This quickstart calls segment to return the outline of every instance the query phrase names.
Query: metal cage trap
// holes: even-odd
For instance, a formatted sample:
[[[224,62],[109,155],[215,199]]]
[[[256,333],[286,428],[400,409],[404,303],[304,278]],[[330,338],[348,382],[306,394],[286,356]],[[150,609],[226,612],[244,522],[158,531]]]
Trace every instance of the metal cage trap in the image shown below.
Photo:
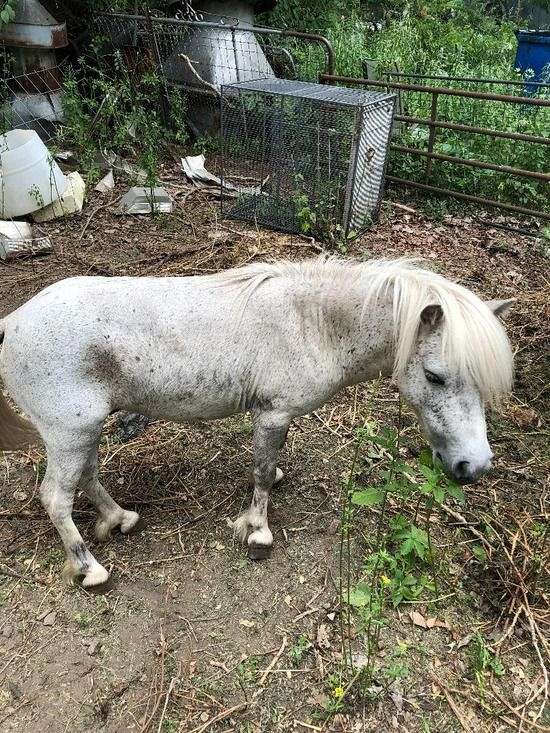
[[[381,203],[384,175],[395,104],[395,95],[303,82],[270,78],[222,86],[221,113],[222,143],[222,183],[235,189],[232,197],[222,197],[222,215],[293,233],[311,234],[321,239],[329,239],[339,234],[348,237],[363,230],[377,217]]]

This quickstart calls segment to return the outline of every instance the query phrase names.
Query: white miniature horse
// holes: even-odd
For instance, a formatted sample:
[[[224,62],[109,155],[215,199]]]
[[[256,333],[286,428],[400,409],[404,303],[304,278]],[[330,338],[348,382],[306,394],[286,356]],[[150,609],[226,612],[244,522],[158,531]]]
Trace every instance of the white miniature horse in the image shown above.
[[[415,410],[431,446],[449,474],[462,483],[474,481],[490,467],[492,455],[487,441],[484,406],[510,390],[512,378],[512,354],[506,334],[495,314],[503,313],[512,301],[484,303],[470,291],[406,260],[358,262],[322,258],[298,263],[256,264],[211,276],[177,278],[81,277],[63,280],[45,289],[0,322],[0,374],[10,396],[31,421],[16,416],[0,393],[0,449],[22,448],[40,436],[46,446],[48,465],[40,491],[42,501],[63,542],[67,555],[65,577],[83,576],[84,587],[106,582],[109,574],[90,553],[71,517],[75,490],[80,486],[98,509],[97,537],[104,540],[117,525],[125,534],[138,522],[138,513],[122,509],[99,483],[97,450],[103,422],[110,413],[122,410],[175,421],[219,418],[250,410],[254,420],[254,492],[250,509],[235,522],[235,531],[248,542],[251,558],[264,557],[274,541],[267,521],[268,494],[281,475],[275,465],[292,419],[315,410],[345,386],[392,374],[403,396]]]

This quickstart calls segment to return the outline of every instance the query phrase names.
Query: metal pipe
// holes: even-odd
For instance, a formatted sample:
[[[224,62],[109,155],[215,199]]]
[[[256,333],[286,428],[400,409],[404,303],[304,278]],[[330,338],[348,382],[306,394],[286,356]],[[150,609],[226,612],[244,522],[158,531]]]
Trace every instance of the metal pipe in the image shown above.
[[[233,23],[229,24],[218,23],[209,21],[195,21],[151,16],[152,21],[159,24],[172,26],[176,25],[183,26],[188,26],[200,28],[224,28],[237,31],[257,33],[265,35],[270,35],[282,37],[300,38],[317,42],[325,48],[326,62],[326,71],[328,75],[333,75],[335,68],[335,53],[329,40],[325,37],[319,34],[280,29],[262,27],[260,26],[243,27]],[[114,18],[126,20],[143,21],[145,16],[120,13],[100,13],[100,17]]]
[[[436,120],[432,122],[429,118],[422,118],[405,115],[395,115],[395,120],[407,123],[439,127],[440,128],[480,134],[486,135],[491,137],[530,142],[535,144],[550,145],[550,137],[547,138],[524,133],[506,132],[492,129]]]
[[[550,107],[550,100],[544,99],[520,96],[495,94],[442,87],[433,87],[421,85],[382,81],[371,80],[362,78],[357,78],[335,75],[323,74],[319,76],[321,80],[331,82],[340,82],[346,84],[357,84],[365,86],[371,86],[420,92],[470,98],[477,99],[535,106]]]
[[[426,157],[433,160],[440,160],[483,169],[492,170],[513,175],[533,178],[541,181],[550,182],[550,174],[522,169],[515,168],[510,166],[494,164],[473,159],[468,159],[431,152],[427,150],[419,149],[396,144],[391,144],[390,149],[401,152]]]
[[[410,78],[433,79],[449,81],[471,82],[491,84],[520,86],[531,85],[539,87],[546,87],[550,88],[550,84],[546,83],[526,80],[525,81],[513,80],[505,80],[469,77],[453,77],[442,75],[429,75],[405,72],[394,72],[384,70],[385,76],[394,76]]]
[[[433,156],[432,155],[434,147],[437,130],[436,126],[434,124],[436,121],[437,113],[438,93],[433,93],[432,98],[431,109],[430,114],[428,146],[427,151],[429,155],[427,157],[426,166],[424,176],[426,182],[429,180],[431,172]]]
[[[507,204],[497,201],[469,194],[466,194],[452,190],[407,180],[392,176],[386,176],[386,180],[392,183],[409,187],[416,188],[440,195],[461,199],[469,202],[483,205],[539,218],[550,220],[550,213],[542,212],[511,204]]]

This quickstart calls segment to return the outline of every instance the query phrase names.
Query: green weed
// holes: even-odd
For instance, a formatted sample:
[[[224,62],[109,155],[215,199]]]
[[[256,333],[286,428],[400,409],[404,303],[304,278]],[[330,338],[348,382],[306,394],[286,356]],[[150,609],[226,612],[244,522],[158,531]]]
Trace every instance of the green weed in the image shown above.
[[[78,612],[74,614],[73,618],[75,622],[80,629],[87,629],[92,625],[93,621],[93,617],[89,614],[85,612]]]
[[[260,657],[254,656],[250,656],[238,665],[236,671],[240,680],[243,685],[251,685],[256,681],[260,662]]]
[[[505,670],[500,660],[488,647],[483,637],[480,633],[476,633],[474,636],[470,645],[470,653],[469,658],[472,671],[478,685],[482,690],[484,687],[486,674],[491,672],[498,676],[504,675]]]
[[[168,96],[169,123],[165,122],[162,114],[164,87],[160,78],[152,72],[142,73],[139,78],[131,73],[118,50],[109,55],[102,55],[101,41],[94,46],[95,58],[93,65],[82,58],[76,71],[69,71],[65,74],[63,101],[64,123],[60,131],[60,143],[78,149],[81,168],[88,180],[96,179],[100,172],[100,155],[105,151],[111,151],[123,157],[132,158],[138,167],[145,172],[145,184],[151,188],[157,185],[159,161],[165,142],[185,143],[187,139],[185,123],[186,100],[181,90],[171,90]]]
[[[298,666],[302,661],[305,655],[312,645],[307,636],[302,633],[290,649],[288,653],[290,659],[295,666]]]

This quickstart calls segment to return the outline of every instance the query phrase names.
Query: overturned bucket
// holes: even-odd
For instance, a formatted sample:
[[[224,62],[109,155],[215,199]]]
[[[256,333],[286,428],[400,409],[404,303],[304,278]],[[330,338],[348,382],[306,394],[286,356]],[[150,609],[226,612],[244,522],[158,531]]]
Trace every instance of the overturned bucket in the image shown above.
[[[41,209],[61,197],[67,188],[67,180],[52,156],[36,132],[32,130],[14,129],[0,136],[0,218],[6,219],[24,215]]]

